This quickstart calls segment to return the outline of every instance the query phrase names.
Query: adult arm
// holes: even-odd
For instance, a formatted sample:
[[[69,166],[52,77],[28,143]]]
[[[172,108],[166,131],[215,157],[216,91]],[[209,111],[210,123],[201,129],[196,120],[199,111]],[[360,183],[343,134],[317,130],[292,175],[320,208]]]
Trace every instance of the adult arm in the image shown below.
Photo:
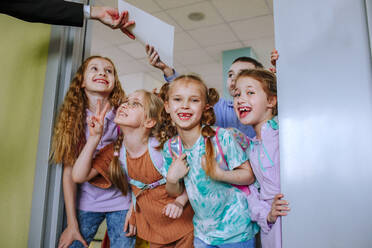
[[[128,21],[128,12],[124,11],[121,15],[116,8],[101,6],[93,6],[91,7],[80,3],[68,2],[61,0],[4,0],[0,2],[0,13],[6,14],[29,22],[39,22],[48,24],[72,26],[82,27],[84,22],[84,15],[88,18],[97,20],[113,29],[120,28],[122,32],[132,39],[136,38],[127,28],[135,23],[134,21]]]
[[[0,13],[6,14],[29,22],[39,22],[58,25],[76,26],[80,27],[83,26],[84,16],[84,5],[79,3],[68,2],[61,0],[6,0],[0,2]]]

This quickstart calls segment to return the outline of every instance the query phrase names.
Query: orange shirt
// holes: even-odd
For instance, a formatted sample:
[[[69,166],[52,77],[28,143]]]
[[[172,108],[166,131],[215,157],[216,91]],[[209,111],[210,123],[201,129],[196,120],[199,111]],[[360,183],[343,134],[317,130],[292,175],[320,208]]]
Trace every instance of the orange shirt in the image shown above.
[[[192,220],[194,213],[189,203],[185,205],[182,215],[177,219],[172,219],[162,214],[163,208],[169,203],[174,202],[175,198],[169,196],[166,191],[165,184],[152,189],[145,190],[136,198],[136,210],[135,214],[137,233],[139,237],[150,242],[161,244],[167,244],[175,241],[193,231],[193,225]],[[138,158],[130,158],[127,153],[127,166],[129,176],[133,179],[148,184],[155,182],[161,179],[161,175],[154,166],[152,162],[148,151]],[[135,195],[140,191],[136,186],[130,185]]]

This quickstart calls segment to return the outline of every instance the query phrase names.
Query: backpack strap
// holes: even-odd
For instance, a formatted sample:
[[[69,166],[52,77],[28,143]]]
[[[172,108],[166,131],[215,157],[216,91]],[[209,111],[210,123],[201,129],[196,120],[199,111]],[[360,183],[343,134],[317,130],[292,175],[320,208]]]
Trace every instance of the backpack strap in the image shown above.
[[[163,166],[163,164],[153,160],[154,156],[154,153],[151,157],[151,153],[153,153],[154,148],[151,144],[150,139],[148,143],[149,145],[149,151],[151,159],[155,167],[158,171],[163,177],[161,179],[150,184],[146,184],[140,181],[131,178],[128,173],[127,162],[125,145],[124,147],[123,145],[120,153],[123,171],[127,176],[129,184],[133,185],[141,190],[135,195],[132,191],[132,199],[134,207],[135,210],[136,208],[136,198],[144,191],[148,189],[152,189],[157,187],[166,183],[166,178],[163,176],[165,175],[163,171],[164,168],[159,166]],[[160,153],[159,151],[156,152]]]
[[[171,140],[173,139],[169,139],[167,143],[168,143],[168,147],[170,154],[172,158],[172,159],[176,159],[175,158],[172,151],[171,144]]]
[[[182,154],[182,144],[181,139],[178,134],[177,136],[174,137],[168,140],[168,147],[170,154],[172,158],[172,159],[176,159],[173,153],[177,154],[178,156]]]
[[[217,127],[215,131],[216,133],[215,138],[216,136],[216,146],[217,144],[218,151],[220,154],[223,160],[226,165],[228,164],[225,158],[221,145],[219,141],[218,134],[218,130],[219,132],[220,127]]]
[[[162,153],[157,148],[159,145],[159,143],[157,139],[153,137],[150,137],[148,143],[148,148],[150,157],[153,164],[161,176],[166,177],[166,173],[167,174],[164,167],[164,162]]]

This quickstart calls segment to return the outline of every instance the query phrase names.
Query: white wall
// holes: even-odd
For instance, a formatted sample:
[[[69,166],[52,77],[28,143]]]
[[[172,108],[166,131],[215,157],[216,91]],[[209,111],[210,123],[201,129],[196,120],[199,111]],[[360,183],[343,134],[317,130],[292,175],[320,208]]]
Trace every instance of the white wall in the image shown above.
[[[274,2],[276,45],[280,55],[278,67],[278,89],[279,105],[282,190],[291,203],[292,212],[283,220],[283,247],[290,248],[323,247],[327,248],[358,247],[372,247],[372,214],[371,210],[372,168],[372,89],[371,56],[369,46],[364,0],[343,0],[311,1],[280,0]]]
[[[159,90],[163,83],[153,78],[147,74],[145,73],[133,73],[135,74],[131,74],[120,76],[119,78],[123,88],[126,93],[126,94],[130,94],[132,92],[136,90],[143,89],[147,90],[151,92],[155,87]]]

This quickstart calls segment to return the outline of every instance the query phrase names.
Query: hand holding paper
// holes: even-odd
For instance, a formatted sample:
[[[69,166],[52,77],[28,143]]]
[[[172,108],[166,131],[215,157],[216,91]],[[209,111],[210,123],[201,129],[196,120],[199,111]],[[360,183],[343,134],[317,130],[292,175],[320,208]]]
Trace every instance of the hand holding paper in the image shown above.
[[[128,11],[125,11],[119,15],[119,11],[115,8],[102,6],[94,6],[92,7],[91,8],[91,18],[97,20],[113,29],[115,29],[120,28],[124,34],[125,33],[130,39],[135,39],[135,36],[127,29],[131,26],[135,24],[135,22],[131,20],[130,22],[128,19]]]
[[[118,0],[118,8],[120,13],[127,11],[129,12],[129,17],[131,20],[135,20],[136,24],[132,27],[128,27],[128,29],[132,34],[136,36],[136,39],[144,45],[148,44],[154,47],[166,65],[173,67],[173,59],[174,37],[174,27],[166,23],[144,11],[122,0]]]

